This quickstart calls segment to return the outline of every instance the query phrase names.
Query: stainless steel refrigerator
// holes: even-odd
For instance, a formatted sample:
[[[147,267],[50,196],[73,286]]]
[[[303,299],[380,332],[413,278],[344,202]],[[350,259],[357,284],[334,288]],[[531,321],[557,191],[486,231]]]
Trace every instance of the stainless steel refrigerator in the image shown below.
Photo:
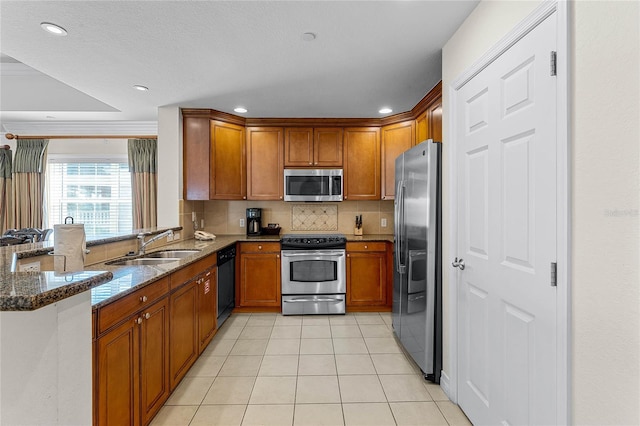
[[[423,372],[426,379],[439,383],[442,366],[442,298],[441,211],[441,144],[427,140],[406,151],[396,159],[395,166],[394,281],[392,319],[393,330],[395,334]]]

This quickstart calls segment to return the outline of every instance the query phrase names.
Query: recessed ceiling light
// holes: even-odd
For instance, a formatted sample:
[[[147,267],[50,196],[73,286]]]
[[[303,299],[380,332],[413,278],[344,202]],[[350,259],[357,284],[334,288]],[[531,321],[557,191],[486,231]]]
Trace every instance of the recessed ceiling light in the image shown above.
[[[388,107],[384,107],[379,110],[380,115],[381,114],[387,114],[392,112],[392,109]]]
[[[302,40],[309,42],[315,40],[317,36],[315,33],[311,32],[307,32],[302,34]]]
[[[149,89],[148,87],[140,85],[133,85],[133,88],[140,91],[148,91]]]
[[[67,35],[67,31],[62,27],[58,25],[52,23],[46,22],[41,22],[40,27],[41,25],[41,28],[50,33],[57,36],[65,36]]]
[[[246,113],[247,111],[247,109],[243,107],[238,107],[234,108],[234,111],[238,113]]]

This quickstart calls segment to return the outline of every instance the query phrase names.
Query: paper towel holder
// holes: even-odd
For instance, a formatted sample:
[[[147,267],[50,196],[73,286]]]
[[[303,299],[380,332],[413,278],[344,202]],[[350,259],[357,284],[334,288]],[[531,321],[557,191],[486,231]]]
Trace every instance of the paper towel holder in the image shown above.
[[[53,256],[61,256],[64,258],[63,261],[63,270],[66,270],[66,255],[61,254],[57,254],[53,251],[51,251],[46,254]],[[64,224],[74,224],[74,219],[72,216],[68,216],[64,218]],[[85,248],[84,253],[89,255],[90,251],[90,250]],[[68,222],[70,219],[70,223]]]

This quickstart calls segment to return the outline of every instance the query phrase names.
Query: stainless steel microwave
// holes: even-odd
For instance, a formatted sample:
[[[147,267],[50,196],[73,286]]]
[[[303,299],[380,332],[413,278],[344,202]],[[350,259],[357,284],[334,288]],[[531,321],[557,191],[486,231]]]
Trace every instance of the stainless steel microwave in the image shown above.
[[[284,169],[284,201],[305,202],[331,202],[342,201],[343,197],[343,169]]]

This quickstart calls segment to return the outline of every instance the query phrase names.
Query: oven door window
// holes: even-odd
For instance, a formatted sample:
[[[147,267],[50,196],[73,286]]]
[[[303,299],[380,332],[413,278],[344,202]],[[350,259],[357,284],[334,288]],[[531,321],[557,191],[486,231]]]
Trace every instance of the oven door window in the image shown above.
[[[292,261],[290,264],[290,272],[289,276],[291,282],[312,282],[316,283],[323,282],[329,282],[338,280],[338,269],[336,261],[328,260],[302,260],[298,261]]]
[[[328,176],[286,176],[286,194],[292,196],[297,196],[312,195],[317,196],[330,195],[329,180]]]

